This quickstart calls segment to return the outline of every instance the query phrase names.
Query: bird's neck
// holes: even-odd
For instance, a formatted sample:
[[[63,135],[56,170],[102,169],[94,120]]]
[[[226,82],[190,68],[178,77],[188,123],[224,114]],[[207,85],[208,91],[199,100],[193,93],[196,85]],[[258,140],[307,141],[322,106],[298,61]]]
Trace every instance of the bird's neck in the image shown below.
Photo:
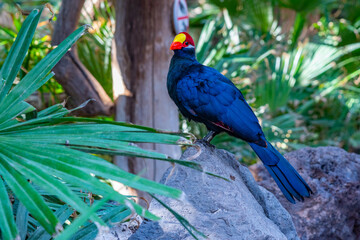
[[[181,49],[179,50],[175,50],[173,56],[171,60],[169,72],[172,72],[173,76],[175,76],[179,74],[183,74],[184,70],[185,70],[192,65],[197,64],[199,64],[195,56],[195,49]]]
[[[172,81],[177,80],[182,75],[186,73],[188,68],[195,64],[199,64],[195,56],[195,50],[193,49],[181,49],[179,50],[175,50],[174,53],[173,57],[172,57],[169,69],[169,73],[168,77],[170,77]]]
[[[196,58],[195,53],[195,49],[193,48],[182,48],[184,49],[176,50],[174,52],[174,58],[185,59],[193,61],[197,61]]]
[[[167,80],[167,86],[169,91],[170,97],[173,93],[171,92],[177,88],[174,87],[177,83],[182,77],[183,75],[188,73],[188,70],[191,66],[199,64],[195,56],[195,50],[193,49],[181,49],[179,50],[175,50],[170,64],[169,69]]]

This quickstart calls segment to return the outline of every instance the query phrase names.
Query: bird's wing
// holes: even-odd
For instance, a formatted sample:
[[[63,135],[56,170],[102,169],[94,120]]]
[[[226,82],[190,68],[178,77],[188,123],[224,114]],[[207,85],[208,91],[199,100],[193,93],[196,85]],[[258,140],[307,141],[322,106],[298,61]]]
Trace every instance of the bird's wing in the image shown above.
[[[230,80],[224,81],[224,76],[217,72],[210,72],[210,74],[206,71],[198,71],[196,72],[192,72],[182,78],[177,85],[177,94],[176,94],[180,104],[196,117],[202,119],[205,124],[205,122],[213,124],[223,129],[233,135],[249,142],[263,142],[264,136],[257,118],[250,107],[245,100],[242,94]]]

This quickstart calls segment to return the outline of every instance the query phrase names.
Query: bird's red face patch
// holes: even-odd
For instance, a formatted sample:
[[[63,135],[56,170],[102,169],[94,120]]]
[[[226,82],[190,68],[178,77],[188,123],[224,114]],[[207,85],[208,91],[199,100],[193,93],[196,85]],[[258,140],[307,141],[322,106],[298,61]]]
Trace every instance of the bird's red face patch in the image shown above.
[[[175,37],[170,47],[170,50],[176,50],[184,48],[195,48],[195,46],[194,42],[192,38],[188,33],[184,32],[182,32],[175,36]]]

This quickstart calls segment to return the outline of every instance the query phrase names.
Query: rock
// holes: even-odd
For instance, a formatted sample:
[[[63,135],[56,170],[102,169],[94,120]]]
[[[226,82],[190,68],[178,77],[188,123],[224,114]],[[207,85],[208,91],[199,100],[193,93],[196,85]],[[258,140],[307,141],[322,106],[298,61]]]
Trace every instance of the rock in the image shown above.
[[[248,169],[235,160],[233,155],[223,150],[219,150],[202,143],[197,143],[197,148],[192,147],[187,149],[182,156],[182,160],[188,160],[194,156],[196,157],[193,161],[200,163],[206,172],[210,172],[229,179],[228,181],[185,167],[178,165],[167,170],[161,181],[165,184],[182,190],[186,195],[185,201],[180,201],[163,197],[158,197],[164,202],[187,220],[210,239],[216,240],[221,239],[231,240],[252,239],[298,239],[291,217],[272,194],[257,184]],[[129,239],[134,240],[180,240],[193,239],[172,214],[160,205],[157,201],[153,200],[150,205],[150,211],[163,219],[157,222],[145,220],[140,227]],[[196,156],[200,148],[202,154]]]
[[[301,239],[342,239],[351,240],[360,239],[360,155],[348,153],[342,149],[334,147],[320,147],[318,148],[306,148],[296,151],[290,153],[285,156],[299,172],[310,186],[315,193],[311,198],[307,199],[302,203],[298,203],[294,205],[288,202],[277,187],[275,183],[263,166],[259,164],[249,167],[260,184],[274,194],[291,215],[298,233]]]
[[[99,231],[96,236],[95,240],[125,240],[129,238],[136,230],[139,226],[143,220],[139,215],[135,215],[129,219],[129,221],[122,223],[118,224],[114,224],[111,228],[106,231]]]

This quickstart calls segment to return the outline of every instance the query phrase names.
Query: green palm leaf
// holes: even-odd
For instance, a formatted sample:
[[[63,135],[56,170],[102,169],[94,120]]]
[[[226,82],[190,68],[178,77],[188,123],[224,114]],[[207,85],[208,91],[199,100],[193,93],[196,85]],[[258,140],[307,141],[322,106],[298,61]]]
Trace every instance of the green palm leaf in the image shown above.
[[[178,135],[161,133],[154,129],[130,124],[86,118],[63,117],[72,111],[59,104],[38,112],[24,100],[38,89],[54,75],[50,71],[74,43],[86,32],[87,26],[80,27],[53,50],[24,76],[16,86],[12,87],[26,53],[40,17],[40,11],[34,9],[26,20],[0,72],[1,79],[0,98],[0,185],[0,228],[3,239],[14,239],[19,237],[17,226],[22,231],[20,236],[24,239],[26,228],[32,231],[31,239],[48,239],[55,236],[59,239],[67,239],[85,225],[87,230],[82,231],[84,235],[94,234],[94,225],[85,224],[89,219],[98,226],[105,226],[110,215],[101,219],[97,212],[106,205],[108,200],[117,201],[119,213],[112,212],[111,216],[121,221],[133,213],[155,220],[160,219],[131,200],[128,196],[121,195],[106,183],[107,179],[115,180],[131,187],[154,194],[180,199],[184,196],[181,191],[140,177],[126,172],[94,154],[98,153],[153,158],[173,162],[201,170],[198,164],[169,158],[164,154],[142,149],[132,143],[147,142],[169,144],[190,144],[190,140]],[[86,203],[79,196],[79,189],[93,193],[98,197],[93,206]],[[8,192],[13,192],[16,202],[20,202],[15,210],[17,217],[15,222]],[[59,235],[65,220],[69,220],[73,222]],[[79,216],[75,219],[70,218],[69,211],[73,209]],[[33,226],[39,226],[36,231]]]
[[[18,232],[15,221],[13,217],[13,213],[10,201],[9,200],[8,194],[5,187],[2,179],[0,177],[0,222],[2,237],[5,239],[14,239],[18,236]]]
[[[37,10],[33,10],[26,19],[23,24],[23,26],[19,32],[17,37],[9,53],[9,55],[6,59],[0,72],[0,104],[4,97],[10,89],[25,57],[28,49],[32,40],[38,22],[42,11]]]

